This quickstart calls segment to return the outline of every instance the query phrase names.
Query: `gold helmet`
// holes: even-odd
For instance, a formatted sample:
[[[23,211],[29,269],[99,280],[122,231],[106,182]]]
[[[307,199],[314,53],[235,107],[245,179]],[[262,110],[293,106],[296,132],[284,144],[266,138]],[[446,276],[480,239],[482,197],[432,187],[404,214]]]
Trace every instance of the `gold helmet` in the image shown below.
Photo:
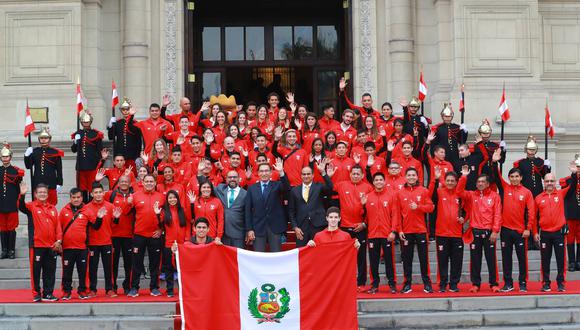
[[[578,167],[580,167],[580,155],[578,154],[576,154],[575,157],[574,164]]]
[[[524,150],[527,151],[525,150],[537,151],[538,149],[538,145],[537,145],[535,137],[534,137],[530,135],[527,139]]]
[[[123,101],[120,108],[123,109],[129,109],[131,106],[131,102],[126,96],[125,98],[124,96]]]
[[[443,106],[443,108],[441,112],[441,116],[449,116],[453,117],[454,116],[454,112],[452,108],[451,107],[451,103],[444,103]]]
[[[408,105],[410,107],[420,107],[420,102],[418,98],[416,97],[412,97]]]
[[[49,128],[45,126],[46,127],[43,127],[39,135],[38,136],[39,139],[45,137],[51,139],[52,137],[49,131]]]
[[[80,114],[79,119],[81,123],[92,123],[93,119],[91,115],[87,111],[83,110]]]
[[[481,134],[490,134],[492,133],[492,129],[488,120],[486,119],[484,119],[478,129],[478,133]]]
[[[5,141],[1,150],[0,151],[0,156],[3,157],[11,157],[13,153],[11,149],[11,146]]]

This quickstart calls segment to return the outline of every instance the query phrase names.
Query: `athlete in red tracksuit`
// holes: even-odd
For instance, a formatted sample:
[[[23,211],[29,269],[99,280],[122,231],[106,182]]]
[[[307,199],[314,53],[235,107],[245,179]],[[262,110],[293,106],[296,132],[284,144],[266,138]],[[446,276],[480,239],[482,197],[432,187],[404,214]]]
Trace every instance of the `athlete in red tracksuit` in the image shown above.
[[[147,249],[149,257],[150,285],[151,295],[157,296],[161,295],[158,282],[159,274],[159,268],[163,243],[162,232],[163,226],[154,211],[154,206],[161,207],[165,201],[163,194],[155,191],[156,181],[155,176],[147,174],[143,179],[143,190],[133,193],[133,206],[135,214],[135,219],[132,244],[133,250],[131,281],[131,289],[127,296],[136,298],[139,294],[140,275],[144,272],[144,263],[145,249]]]
[[[169,132],[173,131],[173,125],[169,121],[164,119],[160,117],[161,113],[161,110],[158,104],[152,103],[149,108],[150,117],[148,119],[134,123],[135,127],[139,128],[143,137],[144,151],[148,155],[152,150],[154,141],[162,137]]]
[[[538,217],[538,226],[534,225],[533,228],[535,241],[540,242],[543,286],[541,290],[545,292],[551,291],[550,284],[550,264],[553,250],[555,254],[557,266],[557,275],[556,279],[559,292],[565,291],[565,230],[566,221],[564,207],[566,194],[571,189],[576,189],[576,184],[574,179],[571,184],[565,188],[558,190],[556,188],[556,180],[554,174],[549,173],[544,176],[544,192],[536,196],[535,200]]]
[[[174,274],[176,271],[173,261],[173,253],[171,248],[174,243],[181,244],[190,239],[191,233],[191,217],[187,216],[188,212],[183,208],[180,202],[179,196],[176,191],[171,190],[167,193],[165,205],[161,208],[157,208],[153,211],[160,217],[164,227],[165,241],[163,252],[163,265],[166,281],[167,297],[174,297]]]
[[[216,197],[211,184],[207,181],[200,184],[198,195],[188,194],[190,203],[194,204],[193,211],[194,209],[195,219],[202,217],[206,218],[209,222],[209,230],[208,235],[214,238],[216,242],[221,242],[221,239],[224,233],[224,208],[219,198]]]
[[[385,271],[390,289],[392,293],[396,293],[395,261],[394,258],[394,242],[397,232],[396,224],[401,221],[395,218],[399,215],[395,208],[395,191],[388,191],[385,187],[385,174],[378,172],[373,175],[372,179],[374,190],[360,200],[366,211],[366,221],[368,228],[368,241],[370,265],[372,277],[372,286],[368,291],[369,295],[378,292],[379,282],[379,264],[381,252],[383,252],[385,264]]]
[[[522,180],[522,174],[520,169],[514,167],[510,170],[508,175],[510,183],[506,182],[495,166],[495,175],[500,178],[495,180],[498,184],[503,203],[502,213],[501,244],[504,285],[501,290],[503,292],[509,292],[513,290],[512,265],[512,251],[515,250],[518,259],[519,269],[519,287],[521,292],[527,292],[528,265],[527,258],[527,242],[532,230],[532,226],[535,218],[535,204],[532,192],[521,184]]]
[[[99,258],[101,259],[103,268],[106,295],[110,297],[115,297],[117,296],[113,289],[113,260],[112,229],[114,214],[114,209],[113,205],[104,199],[104,188],[98,183],[94,183],[92,187],[91,196],[93,200],[84,206],[81,212],[88,216],[91,223],[89,230],[89,287],[90,291],[89,296],[94,297],[97,293],[97,276],[99,264]],[[118,213],[116,217],[121,216]]]
[[[358,252],[357,259],[357,284],[360,291],[366,283],[367,276],[366,245],[367,234],[366,225],[364,222],[364,210],[361,201],[361,197],[371,192],[373,189],[367,182],[363,181],[363,171],[360,166],[354,165],[350,171],[350,181],[335,182],[334,177],[335,173],[332,175],[334,191],[338,192],[339,202],[341,206],[341,219],[340,228],[344,231],[348,232],[352,237],[357,239],[360,243],[361,247]]]
[[[444,173],[438,168],[431,179],[430,188],[434,197],[433,200],[437,200],[437,218],[435,230],[439,284],[439,292],[445,292],[448,283],[450,292],[459,292],[458,285],[461,277],[463,259],[464,243],[462,237],[463,224],[465,220],[464,204],[456,188],[458,180],[458,176],[455,172],[451,171]],[[442,185],[440,178],[443,178],[444,182]]]
[[[407,293],[411,292],[413,258],[414,250],[414,246],[417,246],[423,284],[425,293],[433,293],[430,277],[428,254],[428,239],[427,230],[425,222],[425,215],[433,211],[434,206],[429,195],[429,191],[418,183],[418,172],[413,168],[408,168],[405,174],[406,183],[402,189],[397,191],[396,200],[396,209],[399,214],[396,216],[397,222],[396,226],[401,240],[402,248],[402,254],[405,282],[401,293]]]
[[[48,202],[49,189],[47,185],[39,183],[36,186],[34,194],[34,201],[26,203],[25,196],[27,189],[26,185],[21,184],[20,189],[19,206],[19,210],[28,216],[28,232],[30,252],[31,273],[33,298],[33,302],[46,301],[54,301],[59,300],[53,294],[55,279],[56,263],[57,253],[62,250],[62,231],[58,221],[58,211],[52,204]],[[43,291],[41,296],[40,279],[42,273]]]
[[[468,204],[469,213],[468,217],[473,234],[473,241],[470,246],[470,255],[471,261],[470,265],[471,279],[473,285],[470,291],[475,292],[479,291],[481,284],[481,273],[482,253],[485,252],[489,275],[489,282],[493,292],[499,292],[497,277],[498,275],[496,249],[496,240],[501,228],[502,216],[501,198],[498,193],[490,189],[490,180],[488,175],[484,174],[479,175],[476,183],[477,191],[466,191],[465,188],[467,177],[470,171],[466,166],[462,170],[462,176],[459,181],[457,189],[460,194]]]
[[[76,187],[70,190],[70,202],[59,212],[59,223],[62,229],[63,241],[62,246],[63,248],[62,261],[63,270],[62,275],[62,285],[63,295],[62,300],[70,300],[71,296],[74,270],[76,266],[79,281],[78,286],[78,295],[80,299],[87,299],[87,279],[88,261],[87,234],[90,223],[89,218],[81,212],[84,205],[83,200],[82,191]]]

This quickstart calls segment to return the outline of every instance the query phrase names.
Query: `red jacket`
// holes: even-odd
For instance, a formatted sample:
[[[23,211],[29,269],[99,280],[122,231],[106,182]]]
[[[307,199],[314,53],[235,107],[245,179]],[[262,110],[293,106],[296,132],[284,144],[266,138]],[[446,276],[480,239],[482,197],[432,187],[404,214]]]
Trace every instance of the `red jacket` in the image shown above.
[[[153,236],[155,231],[160,230],[160,225],[153,209],[155,202],[159,202],[159,208],[164,204],[165,200],[162,194],[156,191],[147,192],[144,189],[133,194],[133,204],[135,211],[135,215],[134,234],[137,235],[149,238]]]
[[[395,209],[395,194],[385,188],[382,192],[373,191],[368,194],[367,201],[365,205],[368,230],[368,238],[387,238],[391,232],[396,231],[396,224],[401,221],[396,219],[398,213]]]
[[[462,237],[462,233],[463,225],[458,222],[459,215],[459,211],[463,203],[460,196],[457,191],[457,189],[451,189],[451,190],[444,186],[437,188],[437,210],[436,233],[436,237]]]
[[[116,188],[117,182],[119,178],[123,175],[124,175],[126,168],[120,169],[114,167],[112,168],[106,168],[105,171],[105,175],[108,179],[109,183],[109,189],[113,190],[114,189]],[[132,171],[129,175],[130,181],[131,184],[135,181],[135,177]]]
[[[84,206],[81,212],[89,218],[89,222],[94,223],[96,220],[99,209],[105,207],[107,211],[106,215],[102,219],[101,226],[97,229],[92,228],[94,227],[89,227],[89,246],[98,246],[111,245],[112,241],[113,211],[113,205],[107,201],[97,204],[94,200]]]
[[[457,190],[463,199],[464,198],[469,205],[468,210],[469,211],[470,227],[477,229],[490,230],[496,234],[500,231],[502,223],[502,212],[501,199],[498,193],[488,188],[483,191],[466,191],[465,188],[467,178],[463,175],[458,182]]]
[[[284,171],[287,176],[291,186],[297,186],[302,184],[301,172],[303,163],[306,158],[307,160],[309,156],[304,149],[296,149],[292,150],[286,147],[280,146],[277,148],[277,152],[281,155],[284,162]]]
[[[184,214],[186,218],[186,222],[185,226],[181,227],[177,210],[177,207],[173,206],[170,206],[171,218],[171,223],[166,225],[164,217],[164,213],[162,210],[161,217],[161,221],[163,222],[165,233],[165,248],[171,248],[171,247],[175,241],[179,244],[189,241],[191,234],[191,221],[187,218],[186,211]]]
[[[339,229],[338,229],[331,231],[327,230],[329,229],[325,229],[315,234],[313,240],[317,245],[327,243],[347,240],[351,239],[351,238],[350,234]]]
[[[155,122],[150,118],[147,119],[136,123],[135,122],[135,126],[139,128],[142,132],[143,140],[145,148],[144,152],[148,154],[152,150],[153,146],[153,142],[157,139],[163,137],[167,133],[173,131],[173,127],[171,123],[163,118],[158,118]],[[165,131],[160,129],[165,125]]]
[[[390,142],[392,141],[395,145],[394,149],[392,152],[392,159],[394,159],[400,157],[404,157],[402,151],[402,146],[403,142],[408,141],[412,144],[414,143],[414,139],[411,135],[402,133],[400,136],[391,135],[389,139],[386,141]]]
[[[419,185],[413,186],[405,185],[396,194],[396,209],[398,213],[396,217],[397,221],[396,227],[398,232],[409,233],[426,233],[427,229],[425,223],[425,214],[433,211],[434,205],[430,197],[427,189]],[[415,202],[418,206],[414,211],[410,207],[411,202]]]
[[[118,190],[108,191],[105,195],[105,200],[113,204],[113,206],[121,208],[122,212],[120,217],[117,223],[113,220],[112,231],[112,237],[118,237],[131,238],[133,235],[133,224],[135,220],[135,216],[132,209],[132,203],[129,203],[129,199],[132,198],[130,193],[124,194]],[[113,196],[113,191],[116,191],[115,196]]]
[[[542,231],[553,232],[560,230],[566,223],[566,220],[564,210],[564,200],[569,188],[568,186],[567,188],[556,190],[551,193],[543,192],[535,198],[538,217],[538,223],[539,227]],[[534,234],[538,233],[538,228],[534,223],[533,228]]]
[[[354,160],[346,156],[341,158],[336,155],[333,159],[332,157],[330,164],[334,165],[335,171],[331,181],[335,184],[346,181],[350,182],[350,172],[352,168],[355,164]]]
[[[422,185],[424,181],[424,177],[423,164],[412,156],[410,156],[407,158],[403,155],[401,153],[401,157],[393,158],[393,161],[397,162],[400,165],[401,169],[401,174],[404,178],[407,168],[413,168],[417,170],[418,174],[418,182]]]
[[[333,131],[336,133],[339,129],[340,131],[340,124],[337,120],[333,119],[328,119],[324,116],[318,120],[318,123],[323,135],[327,132],[329,131]]]
[[[395,176],[388,174],[388,168],[385,172],[385,189],[399,190],[402,189],[406,182],[405,177],[401,175],[397,176]]]
[[[535,203],[534,198],[530,190],[520,184],[519,186],[514,186],[506,182],[500,175],[503,192],[503,204],[504,206],[502,210],[502,226],[516,231],[521,234],[525,229],[532,231],[536,216]],[[527,227],[525,221],[525,216],[527,212]]]
[[[218,237],[221,238],[224,232],[224,208],[219,198],[215,197],[204,198],[200,196],[197,199],[195,203],[195,219],[200,217],[204,217],[208,219],[209,223],[209,230],[208,235],[214,238]]]
[[[348,143],[348,147],[351,148],[353,143],[356,141],[357,133],[356,129],[351,125],[347,130],[343,130],[342,126],[339,123],[338,129],[335,131],[336,135],[336,141],[344,141]]]
[[[172,114],[170,114],[166,115],[166,119],[172,123],[174,128],[179,131],[179,122],[181,117],[184,116],[188,117],[189,121],[189,130],[194,133],[198,130],[198,125],[200,116],[202,113],[202,111],[198,111],[198,112],[194,114],[194,113],[190,111],[186,114],[182,113],[183,112]]]
[[[62,242],[63,249],[86,249],[87,231],[88,222],[89,218],[81,212],[82,209],[77,210],[77,212],[73,212],[70,202],[59,212],[59,221],[63,235]],[[76,214],[78,214],[74,222],[69,227],[68,224]],[[65,231],[68,226],[68,229]]]
[[[364,181],[354,184],[349,180],[334,184],[334,189],[338,194],[341,207],[341,221],[340,226],[350,228],[354,227],[358,224],[363,222],[363,206],[360,199],[361,194],[369,194],[373,189],[371,185]]]
[[[62,230],[58,220],[58,211],[53,205],[47,202],[43,203],[37,200],[35,201],[24,203],[24,197],[22,194],[20,198],[20,203],[25,205],[19,209],[23,212],[27,214],[29,223],[29,239],[30,247],[39,248],[50,248],[58,240],[62,240]]]

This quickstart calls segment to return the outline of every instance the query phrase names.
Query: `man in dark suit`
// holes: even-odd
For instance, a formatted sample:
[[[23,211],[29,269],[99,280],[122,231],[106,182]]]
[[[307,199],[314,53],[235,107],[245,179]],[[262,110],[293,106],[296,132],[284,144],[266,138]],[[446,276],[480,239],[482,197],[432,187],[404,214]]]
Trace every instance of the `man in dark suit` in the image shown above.
[[[327,171],[325,168],[328,162],[325,158],[317,167],[321,174],[324,180],[325,184],[313,182],[313,169],[310,167],[304,167],[301,171],[302,184],[293,188],[290,193],[289,200],[289,218],[296,235],[296,246],[301,247],[306,245],[308,241],[313,239],[315,234],[326,227],[326,223],[324,203],[323,197],[328,195],[332,192],[333,186],[329,176],[335,173],[333,167]]]
[[[271,181],[272,173],[272,169],[269,164],[260,164],[258,170],[259,182],[250,186],[247,191],[245,213],[246,211],[246,228],[247,232],[246,243],[253,242],[254,250],[264,252],[266,248],[266,244],[269,244],[270,252],[277,252],[281,251],[281,243],[280,236],[287,228],[287,221],[282,202],[284,193],[289,189],[289,183],[284,172],[282,160],[278,158],[273,168],[280,173],[280,182]]]
[[[215,188],[215,193],[224,206],[224,225],[225,232],[222,240],[225,245],[241,248],[245,248],[244,240],[246,232],[245,225],[245,207],[247,192],[239,186],[240,178],[238,172],[232,170],[227,173],[226,178],[227,185],[225,184],[220,184]]]

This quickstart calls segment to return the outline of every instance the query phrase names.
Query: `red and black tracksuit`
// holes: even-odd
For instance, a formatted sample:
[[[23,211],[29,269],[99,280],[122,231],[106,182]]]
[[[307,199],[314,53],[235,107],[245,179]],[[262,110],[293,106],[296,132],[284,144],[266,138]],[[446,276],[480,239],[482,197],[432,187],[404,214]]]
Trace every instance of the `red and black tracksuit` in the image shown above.
[[[396,194],[396,208],[398,215],[394,218],[398,220],[396,226],[398,232],[404,234],[405,239],[401,239],[403,268],[406,286],[412,284],[412,275],[414,247],[417,246],[419,260],[422,280],[425,285],[431,284],[428,254],[428,238],[427,229],[425,221],[425,215],[433,211],[434,207],[428,190],[418,184],[412,186],[407,184],[400,190]],[[415,210],[410,207],[413,202],[418,206]]]
[[[26,203],[23,195],[19,196],[19,210],[25,214],[28,219],[28,228],[30,255],[31,284],[33,296],[41,295],[40,278],[42,274],[43,289],[42,296],[51,296],[54,289],[57,253],[52,248],[57,241],[62,241],[62,230],[59,224],[58,217],[58,211],[54,206],[46,201],[42,202],[37,200]]]
[[[73,274],[76,266],[79,282],[77,291],[79,294],[87,292],[88,251],[87,246],[88,232],[90,223],[87,215],[82,213],[82,203],[78,208],[69,203],[59,212],[59,223],[61,227],[63,236],[62,245],[63,249],[62,260],[63,271],[62,272],[62,289],[64,293],[70,294],[72,291]]]
[[[556,280],[558,284],[563,284],[565,280],[565,260],[566,258],[564,245],[566,241],[563,229],[566,225],[565,210],[565,197],[569,190],[576,189],[576,183],[572,181],[570,186],[550,193],[545,191],[538,195],[535,200],[538,217],[538,225],[533,227],[534,234],[539,233],[540,237],[541,266],[542,270],[542,280],[544,284],[550,285],[550,267],[552,252],[555,254],[557,266],[557,275]]]
[[[105,195],[105,199],[116,207],[121,208],[121,217],[113,219],[112,230],[113,258],[113,290],[117,291],[117,284],[119,265],[119,261],[122,255],[123,260],[124,274],[124,279],[122,285],[125,292],[130,291],[130,280],[132,265],[132,248],[133,224],[135,220],[135,216],[130,199],[132,192],[133,192],[131,187],[125,194],[119,189],[108,191]]]
[[[567,250],[568,254],[567,254],[570,271],[580,271],[580,186],[579,182],[580,178],[579,174],[572,174],[571,176],[560,180],[561,187],[565,187],[574,184],[574,189],[569,189],[565,197],[565,213],[569,231],[566,236]]]
[[[32,190],[34,191],[37,185],[41,183],[48,185],[49,189],[49,193],[48,202],[55,206],[58,200],[57,196],[56,187],[63,185],[62,160],[64,156],[64,152],[60,150],[50,147],[36,147],[30,155],[24,157],[24,162],[27,169],[33,169],[32,184]]]
[[[191,235],[191,222],[187,216],[186,210],[184,208],[185,225],[181,226],[177,208],[176,206],[169,206],[169,209],[171,217],[170,223],[166,223],[165,210],[162,211],[161,216],[161,220],[164,226],[165,242],[163,250],[163,265],[166,283],[166,288],[168,292],[173,292],[174,284],[174,274],[176,270],[173,260],[173,253],[171,249],[173,243],[182,244],[190,239]]]
[[[100,203],[93,201],[85,205],[81,212],[87,215],[91,224],[89,228],[89,287],[90,291],[96,292],[97,288],[97,276],[100,257],[103,267],[105,290],[108,291],[113,289],[113,249],[111,237],[112,237],[113,213],[113,205],[105,200]],[[106,210],[106,214],[102,218],[98,217],[97,213],[103,206]]]
[[[2,259],[7,258],[15,258],[16,229],[19,223],[18,216],[18,201],[20,193],[20,189],[19,186],[24,175],[24,171],[12,165],[6,166],[0,165],[0,240],[2,247]]]
[[[90,128],[88,129],[81,129],[70,135],[73,142],[71,149],[72,152],[77,154],[75,170],[76,170],[76,182],[77,186],[83,193],[84,202],[88,202],[89,198],[89,192],[94,181],[97,169],[101,161],[101,151],[103,148],[102,141],[104,137],[102,132]]]
[[[465,191],[466,177],[462,176],[459,181],[457,188],[458,191],[467,204],[468,216],[473,235],[473,240],[470,245],[470,272],[472,284],[479,288],[481,285],[481,272],[482,254],[485,254],[489,275],[489,282],[491,287],[497,287],[498,283],[497,279],[498,275],[496,248],[496,243],[490,240],[491,233],[499,233],[501,228],[502,216],[501,198],[498,193],[492,190],[489,187],[482,191]]]
[[[369,256],[372,279],[372,287],[378,288],[380,282],[379,273],[379,268],[381,252],[383,252],[385,264],[385,272],[389,286],[393,287],[396,285],[395,268],[395,258],[394,241],[389,241],[388,238],[391,233],[397,234],[396,225],[399,221],[396,218],[398,214],[395,209],[395,191],[389,191],[385,189],[381,191],[373,191],[368,194],[367,201],[364,206],[366,211],[366,221],[368,228],[368,240]]]
[[[535,203],[531,191],[522,185],[514,186],[506,182],[500,175],[500,193],[502,197],[503,205],[502,212],[501,243],[503,274],[505,285],[513,287],[512,268],[512,253],[514,248],[518,259],[519,269],[519,285],[526,285],[528,276],[528,269],[527,252],[528,248],[527,241],[522,235],[525,230],[532,232],[532,228],[535,217]]]
[[[151,290],[160,288],[158,283],[163,243],[163,236],[154,237],[156,232],[162,230],[163,226],[160,220],[154,212],[153,205],[159,201],[159,208],[164,204],[165,200],[162,194],[156,191],[148,191],[142,190],[133,193],[133,206],[135,214],[135,218],[132,244],[133,252],[131,280],[131,288],[139,291],[140,277],[144,272],[144,262],[145,250],[147,250],[149,258],[150,286]]]
[[[367,235],[367,229],[356,232],[354,230],[358,223],[363,223],[364,209],[360,199],[362,194],[367,194],[374,190],[371,185],[364,181],[355,184],[351,180],[335,183],[333,175],[333,188],[338,194],[339,202],[343,207],[340,208],[341,217],[340,228],[350,234],[352,238],[356,238],[361,243],[357,256],[357,285],[362,286],[366,284],[367,274],[367,261],[366,257]]]
[[[432,183],[434,199],[437,199],[437,218],[435,230],[438,271],[439,284],[441,288],[445,288],[449,283],[451,288],[456,288],[461,278],[463,258],[464,244],[462,236],[463,225],[459,222],[459,218],[465,218],[465,213],[462,200],[456,189],[449,189],[433,178]]]

